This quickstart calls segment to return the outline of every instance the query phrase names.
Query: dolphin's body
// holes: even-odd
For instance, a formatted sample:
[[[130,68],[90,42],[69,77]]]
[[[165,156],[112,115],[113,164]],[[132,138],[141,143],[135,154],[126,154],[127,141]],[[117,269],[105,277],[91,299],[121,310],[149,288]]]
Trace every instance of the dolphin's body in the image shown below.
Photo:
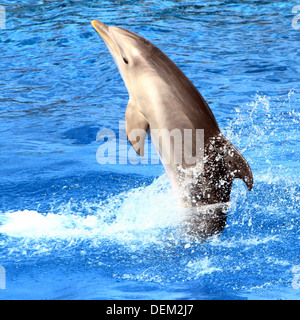
[[[235,178],[241,178],[251,191],[253,184],[253,179],[251,169],[242,155],[221,133],[213,113],[197,89],[178,67],[162,52],[150,42],[135,33],[119,27],[109,27],[94,19],[92,25],[105,42],[118,67],[129,93],[129,101],[125,115],[127,137],[138,154],[144,156],[144,141],[146,134],[150,132],[151,140],[160,156],[172,184],[175,189],[182,191],[182,200],[190,213],[188,218],[192,221],[194,231],[201,235],[210,235],[222,230],[225,225],[226,217],[224,206],[230,199],[232,183]],[[181,133],[184,137],[184,129],[192,133],[189,140],[184,139],[176,143],[170,137],[170,132]],[[197,129],[201,129],[204,134],[200,155],[196,151]],[[185,151],[190,157],[194,157],[196,161],[191,163],[186,156],[178,157],[182,160],[180,164],[175,159],[177,150]],[[168,151],[163,150],[161,139],[169,138],[170,147]],[[131,134],[139,129],[140,134]]]

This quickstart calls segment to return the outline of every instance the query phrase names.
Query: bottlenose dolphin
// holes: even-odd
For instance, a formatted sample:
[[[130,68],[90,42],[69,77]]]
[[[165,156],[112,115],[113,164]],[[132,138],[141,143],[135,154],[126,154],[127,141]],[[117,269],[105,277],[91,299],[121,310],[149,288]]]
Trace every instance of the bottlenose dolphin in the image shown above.
[[[154,45],[142,37],[130,31],[120,27],[108,26],[97,20],[93,20],[92,25],[104,41],[117,65],[129,93],[129,101],[125,115],[126,131],[128,139],[137,153],[144,156],[144,140],[148,132],[165,168],[173,188],[181,191],[181,199],[187,209],[187,219],[193,227],[191,232],[203,236],[211,235],[222,230],[226,222],[226,205],[229,201],[233,179],[238,178],[243,180],[250,191],[253,185],[253,178],[251,170],[247,162],[241,154],[221,133],[214,115],[205,100],[196,88],[180,69],[161,51]],[[169,149],[165,151],[162,143],[163,139],[169,139]],[[190,133],[189,139],[180,139],[175,142],[177,134],[184,138],[185,132]],[[197,144],[198,132],[202,133],[202,143]],[[177,155],[181,161],[177,161]]]

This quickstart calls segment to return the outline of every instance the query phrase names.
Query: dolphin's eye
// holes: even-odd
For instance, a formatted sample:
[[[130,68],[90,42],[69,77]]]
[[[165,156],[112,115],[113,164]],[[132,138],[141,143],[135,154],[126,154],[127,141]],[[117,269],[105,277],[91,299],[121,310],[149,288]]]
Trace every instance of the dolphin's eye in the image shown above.
[[[123,61],[127,64],[128,64],[128,60],[125,58],[123,58]]]

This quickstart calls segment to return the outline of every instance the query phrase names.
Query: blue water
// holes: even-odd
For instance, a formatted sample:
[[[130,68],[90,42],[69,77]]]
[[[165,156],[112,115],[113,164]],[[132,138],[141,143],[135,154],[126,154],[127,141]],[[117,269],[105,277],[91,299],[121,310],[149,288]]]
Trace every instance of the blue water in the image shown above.
[[[6,8],[6,29],[0,31],[0,245],[0,265],[5,268],[5,289],[0,289],[0,299],[300,299],[299,215],[300,211],[299,161],[300,81],[300,31],[292,27],[294,1],[71,1],[2,0],[0,4]],[[97,132],[104,128],[116,130],[125,113],[128,95],[118,71],[107,49],[90,24],[91,19],[97,19],[107,24],[125,27],[147,38],[165,52],[189,77],[209,103],[222,131],[243,154],[253,170],[255,185],[251,193],[240,180],[236,180],[232,192],[227,226],[221,234],[203,241],[188,238],[179,232],[175,201],[161,164],[100,165],[95,158],[100,142],[96,140]]]

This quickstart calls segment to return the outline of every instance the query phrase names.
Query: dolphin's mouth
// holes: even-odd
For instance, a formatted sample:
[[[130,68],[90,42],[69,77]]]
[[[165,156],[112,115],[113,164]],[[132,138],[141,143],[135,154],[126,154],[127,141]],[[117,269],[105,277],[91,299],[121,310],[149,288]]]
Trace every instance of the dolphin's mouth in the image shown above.
[[[93,20],[91,23],[94,28],[100,36],[106,39],[110,39],[109,34],[109,30],[108,26],[107,26],[103,23],[97,20]]]
[[[91,23],[92,25],[96,31],[107,45],[113,49],[116,49],[115,43],[112,40],[111,35],[109,31],[109,27],[107,26],[103,23],[97,20],[93,20]]]

